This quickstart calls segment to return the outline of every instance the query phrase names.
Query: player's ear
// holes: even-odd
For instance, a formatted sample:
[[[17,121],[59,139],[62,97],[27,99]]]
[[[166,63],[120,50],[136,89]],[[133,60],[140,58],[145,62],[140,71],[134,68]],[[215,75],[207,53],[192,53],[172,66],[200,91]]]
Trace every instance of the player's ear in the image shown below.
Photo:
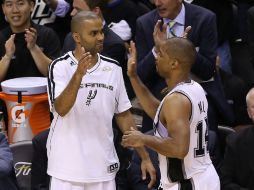
[[[79,33],[75,32],[74,33],[73,31],[72,36],[75,42],[80,42],[80,37]]]
[[[170,63],[171,64],[171,68],[176,69],[174,68],[178,67],[179,63],[177,59],[172,59]]]

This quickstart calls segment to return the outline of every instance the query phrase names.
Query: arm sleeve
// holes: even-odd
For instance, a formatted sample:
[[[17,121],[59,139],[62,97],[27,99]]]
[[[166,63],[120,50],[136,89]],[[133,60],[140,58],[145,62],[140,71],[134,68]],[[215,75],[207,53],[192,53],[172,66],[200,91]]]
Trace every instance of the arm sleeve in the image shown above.
[[[53,111],[54,100],[61,94],[66,87],[68,83],[67,78],[64,71],[64,63],[57,64],[56,61],[53,61],[49,67],[48,84],[48,93],[50,105],[51,111]]]
[[[64,0],[58,0],[57,6],[55,11],[54,12],[55,15],[61,17],[65,17],[68,12],[69,12],[70,8],[70,4],[68,3]]]

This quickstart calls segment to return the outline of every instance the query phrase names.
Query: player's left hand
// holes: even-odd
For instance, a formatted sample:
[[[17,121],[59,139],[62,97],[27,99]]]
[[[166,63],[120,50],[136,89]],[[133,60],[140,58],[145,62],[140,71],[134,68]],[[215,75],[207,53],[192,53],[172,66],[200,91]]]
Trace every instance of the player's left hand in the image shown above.
[[[122,146],[127,147],[131,147],[136,148],[145,146],[144,145],[143,138],[144,134],[139,131],[134,129],[135,128],[131,128],[131,129],[125,132],[122,138]]]
[[[141,166],[142,178],[144,181],[147,177],[147,173],[148,173],[150,177],[150,181],[148,185],[148,189],[151,189],[155,183],[156,181],[156,171],[150,159],[150,158],[146,159],[143,159],[141,162]]]
[[[137,75],[137,54],[135,44],[132,40],[130,43],[129,54],[128,63],[127,70],[127,74],[129,78],[136,77]]]
[[[37,38],[37,32],[35,28],[28,28],[30,29],[25,29],[25,39],[27,43],[27,48],[30,50],[34,48],[36,44]]]

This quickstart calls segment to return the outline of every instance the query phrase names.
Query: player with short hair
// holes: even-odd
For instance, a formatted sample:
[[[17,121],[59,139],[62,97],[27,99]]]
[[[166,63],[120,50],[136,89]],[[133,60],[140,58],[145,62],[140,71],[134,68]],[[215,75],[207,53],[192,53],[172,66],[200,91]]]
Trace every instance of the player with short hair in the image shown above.
[[[128,75],[137,96],[142,106],[148,115],[154,119],[154,126],[155,136],[146,135],[134,129],[125,133],[123,137],[123,145],[127,147],[139,147],[146,146],[158,152],[159,156],[159,164],[161,175],[161,182],[160,189],[167,190],[216,190],[220,189],[220,185],[219,178],[211,161],[207,148],[208,133],[207,122],[207,117],[208,105],[203,88],[196,82],[190,79],[189,75],[192,65],[195,61],[196,57],[196,52],[192,43],[188,40],[184,38],[171,38],[166,40],[155,40],[157,54],[156,61],[156,68],[159,75],[163,77],[167,84],[167,94],[161,102],[153,96],[149,90],[144,85],[139,78],[136,72],[136,51],[134,43],[131,44],[131,57],[128,63]],[[156,23],[154,37],[161,35],[159,23]]]
[[[47,142],[48,162],[48,174],[53,177],[51,179],[50,190],[57,190],[61,189],[70,190],[115,190],[115,175],[119,168],[119,161],[115,149],[113,141],[112,119],[114,114],[118,125],[123,133],[135,124],[133,118],[129,110],[131,105],[126,92],[123,80],[122,71],[117,61],[99,54],[102,50],[104,37],[102,19],[97,15],[90,11],[81,11],[74,16],[71,22],[71,26],[72,36],[76,44],[75,50],[67,53],[61,57],[53,61],[49,69],[49,83],[48,88],[50,105],[54,116]],[[143,148],[137,150],[142,158],[142,164],[141,168],[145,179],[146,172],[150,173],[151,180],[149,188],[155,180],[155,171],[148,155]]]

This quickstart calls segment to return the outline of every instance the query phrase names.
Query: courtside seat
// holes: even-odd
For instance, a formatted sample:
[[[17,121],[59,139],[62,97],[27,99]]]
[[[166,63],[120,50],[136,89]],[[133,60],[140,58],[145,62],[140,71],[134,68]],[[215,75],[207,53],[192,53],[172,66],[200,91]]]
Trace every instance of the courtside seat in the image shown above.
[[[33,152],[32,145],[32,141],[22,141],[20,142],[14,143],[10,145],[11,150],[12,150],[14,162],[14,166],[17,180],[20,188],[20,190],[31,190],[31,167]]]
[[[232,128],[228,126],[218,126],[218,132],[220,143],[222,155],[224,155],[226,143],[226,140],[227,136],[235,132],[236,131]]]

